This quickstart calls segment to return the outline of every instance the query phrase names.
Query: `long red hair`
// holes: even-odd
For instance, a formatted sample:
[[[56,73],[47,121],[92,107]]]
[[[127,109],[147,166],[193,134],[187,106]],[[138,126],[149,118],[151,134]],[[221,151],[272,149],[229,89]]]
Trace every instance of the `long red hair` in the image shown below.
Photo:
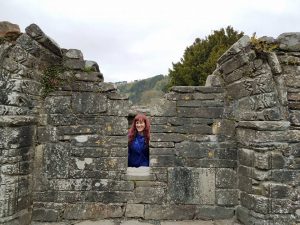
[[[147,117],[143,114],[137,114],[134,119],[132,123],[130,130],[129,128],[128,138],[128,142],[129,144],[133,141],[135,137],[138,132],[136,128],[136,122],[139,121],[144,121],[145,125],[145,129],[143,130],[143,134],[145,138],[146,144],[149,145],[150,137],[150,123]]]

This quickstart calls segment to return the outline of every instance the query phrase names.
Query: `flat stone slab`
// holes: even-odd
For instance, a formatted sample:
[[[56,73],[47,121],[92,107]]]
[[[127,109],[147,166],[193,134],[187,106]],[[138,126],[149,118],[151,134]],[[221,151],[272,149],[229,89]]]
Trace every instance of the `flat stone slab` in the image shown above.
[[[231,219],[232,220],[217,220],[213,221],[209,220],[206,221],[202,220],[195,220],[173,221],[150,221],[128,220],[124,221],[116,220],[106,220],[90,221],[92,220],[81,221],[55,222],[32,222],[32,225],[241,225],[241,224]]]
[[[151,223],[138,221],[136,220],[127,220],[129,221],[125,221],[120,224],[121,225],[154,225]]]
[[[160,225],[214,225],[214,222],[212,221],[164,221],[166,222],[161,222]]]
[[[74,224],[76,225],[115,225],[115,223],[111,220],[101,220],[97,221],[84,221],[77,223]]]

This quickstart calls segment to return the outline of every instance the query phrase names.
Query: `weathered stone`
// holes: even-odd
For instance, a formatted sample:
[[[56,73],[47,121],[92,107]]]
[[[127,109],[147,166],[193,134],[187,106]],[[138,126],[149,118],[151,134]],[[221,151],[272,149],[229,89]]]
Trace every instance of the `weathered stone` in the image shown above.
[[[45,153],[44,153],[46,158],[45,163],[45,167],[47,172],[47,176],[53,178],[65,178],[68,176],[69,164],[69,160],[65,160],[69,158],[70,146],[71,145],[64,143],[48,143],[45,147]]]
[[[114,100],[108,99],[107,102],[107,114],[111,116],[127,116],[128,114],[129,107],[128,100]]]
[[[106,104],[107,98],[106,96],[102,94],[90,93],[76,93],[72,98],[72,108],[76,113],[89,114],[93,114],[98,113],[105,112],[107,108]]]
[[[59,220],[59,212],[57,210],[51,209],[39,209],[37,208],[33,210],[33,218],[31,218],[35,221],[40,221],[55,222]]]
[[[290,122],[286,121],[241,121],[238,123],[238,127],[249,128],[249,129],[260,130],[272,131],[281,130],[287,130],[290,126]]]
[[[122,206],[123,205],[109,205],[98,203],[82,203],[80,204],[73,204],[67,205],[63,213],[63,218],[71,220],[78,219],[82,220],[83,219],[98,219],[107,218],[122,217],[124,210]]]
[[[218,60],[218,64],[222,64],[230,58],[240,52],[245,48],[250,45],[250,40],[249,36],[245,35],[241,38],[228,49]]]
[[[76,70],[83,70],[84,68],[84,61],[79,59],[64,59],[63,62],[63,66],[66,68]]]
[[[195,213],[196,207],[195,205],[162,205],[152,204],[148,204],[146,205],[145,206],[145,219],[166,220],[166,219],[177,220],[189,220],[193,219]]]
[[[98,82],[102,82],[103,80],[103,79],[100,73],[96,72],[92,72],[74,71],[65,71],[61,77],[63,79],[68,81],[69,80],[75,79],[77,81],[85,81]]]
[[[195,214],[195,218],[198,219],[208,220],[209,219],[225,219],[232,218],[234,214],[235,211],[234,208],[230,208],[217,206],[216,207],[212,206],[197,206],[196,212]]]
[[[18,38],[16,42],[24,49],[29,53],[38,58],[40,63],[37,68],[44,69],[46,68],[44,67],[48,67],[51,65],[59,65],[61,62],[61,57],[59,52],[60,50],[56,48],[58,47],[53,47],[53,50],[57,52],[59,54],[53,54],[51,50],[50,50],[46,47],[44,47],[35,40],[34,40],[29,36],[25,33],[26,34],[23,34]]]
[[[283,33],[278,36],[276,40],[279,44],[279,48],[283,50],[292,51],[300,51],[300,32],[292,32],[288,33]]]
[[[202,101],[204,100],[180,100],[178,101],[177,102],[177,106],[180,107],[203,107],[207,106],[214,107],[221,107],[225,104],[221,101],[219,100],[210,101],[212,100]]]
[[[125,216],[128,217],[139,217],[143,218],[144,216],[144,205],[142,204],[127,204],[126,207]]]
[[[292,195],[292,187],[288,185],[284,184],[281,184],[269,182],[266,182],[262,184],[264,188],[264,190],[263,191],[265,196],[268,197],[277,199],[281,199],[285,198],[287,199],[291,197]]]
[[[131,200],[129,200],[129,203],[138,203],[157,204],[161,204],[164,202],[166,202],[166,190],[160,187],[136,187],[134,190],[134,198]]]
[[[187,118],[191,117],[210,118],[220,118],[223,112],[223,108],[221,107],[212,107],[202,108],[204,107],[198,108],[192,108],[178,107],[177,110],[178,116],[181,117],[187,117]]]
[[[62,56],[61,50],[58,44],[44,33],[36,24],[31,24],[31,25],[25,28],[26,33],[32,38],[48,49],[54,53],[59,56]]]
[[[236,188],[237,186],[237,174],[235,170],[226,168],[221,168],[216,170],[216,187],[219,188]]]
[[[83,60],[83,55],[81,51],[77,49],[68,49],[68,51],[67,49],[65,53],[64,51],[64,56],[70,59],[76,59]]]
[[[221,85],[221,83],[219,77],[215,75],[209,75],[206,80],[205,86],[208,87],[210,86],[215,87],[220,87]]]
[[[218,205],[223,206],[236,206],[238,203],[238,194],[237,190],[233,189],[235,190],[223,189],[225,190],[216,190],[216,201]]]
[[[168,171],[168,185],[170,198],[173,203],[190,204],[213,204],[215,200],[215,169],[195,169],[179,168],[175,168]]]
[[[280,65],[279,61],[275,52],[269,52],[267,56],[268,60],[268,63],[270,66],[273,74],[277,75],[281,73],[282,71],[282,69]]]
[[[100,72],[99,66],[97,62],[89,60],[85,60],[85,65],[84,69],[90,71],[92,71],[99,72],[102,76],[103,79],[103,76]]]
[[[11,23],[7,21],[1,21],[0,24],[0,37],[3,37],[14,34],[20,34],[20,29],[18,25],[16,24]]]

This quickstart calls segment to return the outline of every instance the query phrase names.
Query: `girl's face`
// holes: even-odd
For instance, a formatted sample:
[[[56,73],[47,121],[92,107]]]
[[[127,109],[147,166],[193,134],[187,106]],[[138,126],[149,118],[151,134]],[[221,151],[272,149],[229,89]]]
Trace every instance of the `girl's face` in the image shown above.
[[[137,120],[135,123],[135,126],[138,132],[138,133],[142,133],[144,131],[145,127],[145,121],[141,120]]]

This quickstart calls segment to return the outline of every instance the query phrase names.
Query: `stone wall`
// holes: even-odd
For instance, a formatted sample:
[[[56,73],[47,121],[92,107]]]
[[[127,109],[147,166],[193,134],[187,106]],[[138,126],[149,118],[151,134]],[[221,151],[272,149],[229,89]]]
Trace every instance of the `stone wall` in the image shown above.
[[[237,218],[245,224],[296,224],[299,220],[300,173],[299,148],[300,132],[299,127],[300,85],[299,81],[300,75],[300,38],[299,33],[287,33],[279,36],[276,40],[267,38],[253,46],[254,41],[245,36],[232,46],[219,60],[219,66],[215,73],[221,77],[225,88],[225,108],[223,118],[234,122],[236,127],[235,131],[238,150],[238,187],[240,191],[240,205],[237,209]],[[276,43],[278,47],[276,51],[268,51],[266,50]],[[265,47],[255,49],[258,44]]]
[[[41,107],[41,79],[42,75],[41,71],[46,67],[61,62],[61,55],[60,48],[54,43],[35,25],[30,26],[26,29],[26,33],[21,34],[18,26],[7,22],[1,23],[0,52],[0,125],[0,152],[1,156],[0,175],[0,224],[29,224],[31,220],[32,202],[32,177],[34,153],[39,115],[39,111]]]
[[[208,87],[174,87],[159,104],[146,112],[151,121],[150,168],[127,168],[127,138],[128,122],[139,110],[130,109],[128,98],[121,95],[113,84],[103,82],[103,77],[96,62],[84,60],[82,53],[74,49],[62,49],[34,24],[30,25],[23,34],[13,25],[6,24],[8,32],[0,32],[4,38],[0,38],[0,97],[1,161],[0,174],[0,223],[26,225],[32,221],[52,221],[132,217],[153,220],[173,219],[177,220],[198,219],[219,219],[235,217],[244,224],[285,224],[292,225],[300,222],[299,171],[300,100],[299,95],[300,38],[298,33],[281,35],[277,40],[266,38],[265,49],[256,48],[246,35],[230,48],[219,60],[217,69],[207,80]],[[266,51],[275,41],[280,44],[277,51]]]

